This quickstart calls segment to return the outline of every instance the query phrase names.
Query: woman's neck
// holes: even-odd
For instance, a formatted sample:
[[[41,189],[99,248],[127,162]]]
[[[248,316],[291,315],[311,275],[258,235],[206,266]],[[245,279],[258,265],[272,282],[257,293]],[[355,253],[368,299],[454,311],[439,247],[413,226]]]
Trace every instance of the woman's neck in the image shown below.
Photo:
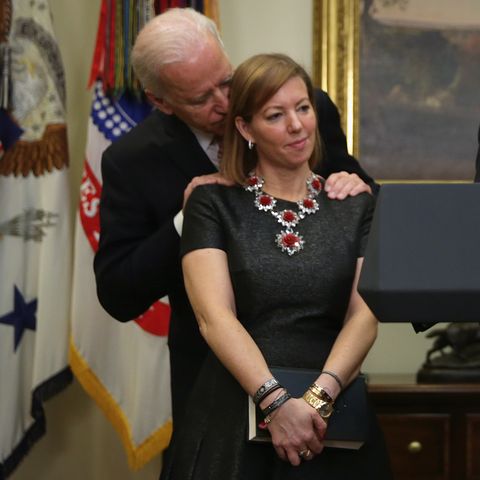
[[[265,168],[257,167],[256,174],[264,179],[264,184],[263,191],[277,198],[295,202],[304,198],[308,195],[306,182],[311,174],[307,164],[307,168],[303,168],[292,170],[273,168]]]

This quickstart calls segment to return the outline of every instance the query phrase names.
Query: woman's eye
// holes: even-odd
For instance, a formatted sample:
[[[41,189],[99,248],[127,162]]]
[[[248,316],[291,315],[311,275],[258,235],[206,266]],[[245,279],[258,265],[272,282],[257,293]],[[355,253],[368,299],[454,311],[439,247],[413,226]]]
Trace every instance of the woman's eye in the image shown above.
[[[274,113],[267,116],[267,120],[269,121],[273,121],[279,119],[281,115],[281,113],[277,112],[278,113]]]
[[[305,113],[309,111],[310,109],[310,105],[308,104],[304,104],[306,105],[301,105],[299,108],[300,111]]]

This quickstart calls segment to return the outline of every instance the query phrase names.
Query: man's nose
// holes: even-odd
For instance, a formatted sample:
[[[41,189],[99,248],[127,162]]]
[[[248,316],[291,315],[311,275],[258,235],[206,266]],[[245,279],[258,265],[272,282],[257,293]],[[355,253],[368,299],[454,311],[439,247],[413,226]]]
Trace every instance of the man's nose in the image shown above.
[[[229,88],[227,87],[217,87],[214,91],[213,97],[217,110],[223,112],[221,113],[226,113],[227,109],[228,109],[229,97]]]

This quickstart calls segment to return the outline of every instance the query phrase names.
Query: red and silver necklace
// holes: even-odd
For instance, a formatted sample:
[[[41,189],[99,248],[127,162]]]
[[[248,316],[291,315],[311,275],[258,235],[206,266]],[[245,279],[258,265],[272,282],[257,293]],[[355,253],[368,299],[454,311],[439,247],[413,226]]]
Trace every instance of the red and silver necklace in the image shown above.
[[[264,181],[262,177],[253,174],[248,177],[244,187],[246,191],[255,193],[254,205],[259,210],[269,213],[274,216],[284,229],[275,236],[275,243],[281,250],[291,256],[304,248],[305,242],[302,236],[294,228],[308,215],[315,214],[319,208],[316,198],[322,190],[322,184],[319,176],[313,173],[309,177],[306,181],[308,196],[297,202],[298,208],[297,212],[293,210],[289,209],[278,211],[274,209],[277,202],[275,198],[263,191]]]

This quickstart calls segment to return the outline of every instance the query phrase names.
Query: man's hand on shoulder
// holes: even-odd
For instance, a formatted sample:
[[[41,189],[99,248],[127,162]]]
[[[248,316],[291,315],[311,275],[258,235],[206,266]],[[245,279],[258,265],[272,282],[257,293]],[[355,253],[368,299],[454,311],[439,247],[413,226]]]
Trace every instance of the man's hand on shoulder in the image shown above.
[[[217,173],[200,176],[194,177],[191,181],[187,186],[184,192],[183,208],[184,208],[189,197],[195,188],[200,185],[211,184],[219,184],[229,186],[233,186],[235,182],[225,179],[221,174],[217,172]]]
[[[364,192],[372,193],[371,187],[367,184],[355,173],[350,174],[350,173],[342,171],[343,172],[332,173],[327,179],[325,185],[325,189],[330,199],[335,199],[342,200],[349,196],[355,196]]]

